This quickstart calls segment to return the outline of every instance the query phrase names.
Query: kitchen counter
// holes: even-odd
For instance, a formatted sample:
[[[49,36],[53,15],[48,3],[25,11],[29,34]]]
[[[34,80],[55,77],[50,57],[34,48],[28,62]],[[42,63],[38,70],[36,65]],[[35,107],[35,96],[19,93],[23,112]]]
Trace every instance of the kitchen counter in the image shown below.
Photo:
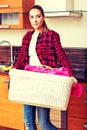
[[[0,75],[9,75],[8,72],[0,72]]]

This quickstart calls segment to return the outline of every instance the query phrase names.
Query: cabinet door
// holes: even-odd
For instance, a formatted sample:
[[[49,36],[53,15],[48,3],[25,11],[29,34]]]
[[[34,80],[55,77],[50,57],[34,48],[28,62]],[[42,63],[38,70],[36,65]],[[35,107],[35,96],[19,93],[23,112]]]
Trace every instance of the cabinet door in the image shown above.
[[[44,9],[44,11],[51,12],[60,11],[64,11],[73,10],[74,6],[74,0],[55,0],[55,2],[52,0],[48,1],[50,0],[43,0],[45,1],[40,0],[36,0],[35,3],[36,4],[37,4],[41,5]],[[54,5],[54,6],[53,7],[53,5]]]
[[[2,0],[4,1],[0,1],[0,29],[18,29],[22,28],[21,29],[23,28],[28,29],[26,28],[31,29],[31,26],[29,20],[29,14],[28,12],[30,8],[34,5],[34,0],[26,0],[28,1],[22,0],[17,0],[17,2],[14,1],[16,0],[13,0],[13,2],[10,0]]]
[[[0,126],[2,126],[16,129],[23,130],[24,130],[23,113],[23,106],[12,102],[8,100],[8,84],[9,76],[5,75],[0,75]]]
[[[29,8],[34,4],[34,0],[15,0],[17,1],[13,0],[0,0],[0,9],[4,9],[2,8],[7,9],[8,9],[12,8],[10,9],[15,8],[23,8],[24,11],[28,11]]]
[[[22,7],[22,0],[16,0],[16,3],[15,0],[1,0],[0,3],[0,8],[4,7],[5,8],[11,8]]]
[[[87,119],[87,83],[81,83],[83,87],[83,93],[80,98],[78,98],[71,96],[69,103],[68,110],[68,116],[76,117],[80,118],[84,118]]]
[[[13,10],[9,10],[9,12],[5,12],[1,13],[0,11],[0,29],[20,29],[24,28],[27,29],[25,28],[31,29],[31,26],[29,20],[29,14],[25,12],[24,14],[22,11],[22,9],[15,9]]]
[[[68,107],[68,130],[87,130],[87,83],[86,82],[82,82],[84,83],[81,83],[83,88],[83,92],[81,96],[81,97],[78,98],[76,97],[71,96],[70,99]]]
[[[69,117],[68,120],[68,130],[87,130],[87,120],[85,119],[75,118]]]

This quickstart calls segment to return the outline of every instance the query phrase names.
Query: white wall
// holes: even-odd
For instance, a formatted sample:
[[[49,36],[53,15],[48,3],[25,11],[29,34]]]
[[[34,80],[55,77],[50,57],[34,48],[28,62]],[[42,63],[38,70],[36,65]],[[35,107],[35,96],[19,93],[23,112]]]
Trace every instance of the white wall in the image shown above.
[[[29,30],[24,30],[20,29],[22,30],[0,30],[0,41],[5,40],[6,40],[10,41],[12,45],[15,45],[20,46],[22,41],[23,35]]]
[[[64,17],[50,18],[46,18],[46,21],[49,28],[54,30],[58,32],[59,33],[61,38],[61,42],[64,47],[87,47],[87,12],[83,12],[83,16],[81,18],[77,17]],[[28,30],[0,30],[0,41],[5,40],[7,40],[11,42],[13,46],[14,45],[19,45],[17,46],[21,45],[22,38],[23,36]],[[74,0],[74,9],[77,10],[82,10],[87,11],[87,0]],[[42,2],[44,1],[42,0],[41,0]],[[35,0],[38,1],[40,0]]]

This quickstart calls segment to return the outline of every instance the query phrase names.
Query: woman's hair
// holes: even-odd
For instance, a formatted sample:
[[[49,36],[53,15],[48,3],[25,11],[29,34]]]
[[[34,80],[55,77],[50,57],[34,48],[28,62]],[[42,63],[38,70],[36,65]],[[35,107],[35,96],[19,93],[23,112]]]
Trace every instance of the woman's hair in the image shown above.
[[[34,5],[33,8],[32,6],[30,10],[34,9],[38,9],[41,13],[43,16],[44,18],[45,14],[44,16],[44,11],[42,7],[39,5]],[[45,21],[43,21],[42,29],[43,27],[42,32],[47,32],[49,29]]]

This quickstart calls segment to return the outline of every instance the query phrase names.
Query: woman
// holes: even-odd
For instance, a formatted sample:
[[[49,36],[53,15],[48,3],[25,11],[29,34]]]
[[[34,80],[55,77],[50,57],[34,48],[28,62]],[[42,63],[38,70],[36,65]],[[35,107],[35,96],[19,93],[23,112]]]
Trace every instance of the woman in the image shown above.
[[[43,8],[38,5],[36,5],[32,7],[29,12],[29,19],[31,24],[33,28],[33,30],[26,33],[23,38],[22,45],[19,56],[17,61],[13,67],[16,68],[20,69],[24,69],[24,68],[26,64],[35,65],[39,65],[41,64],[49,66],[55,68],[53,67],[57,67],[57,62],[59,62],[62,67],[66,67],[69,71],[70,76],[73,76],[73,74],[69,61],[66,56],[61,45],[60,41],[60,37],[58,33],[52,30],[48,29],[48,28],[45,22],[45,18]],[[50,121],[50,109],[46,108],[39,107],[28,105],[24,105],[24,119],[26,130],[34,130],[38,129],[36,127],[35,119],[36,111],[37,108],[38,119],[39,125],[41,129],[42,130],[58,130]]]

